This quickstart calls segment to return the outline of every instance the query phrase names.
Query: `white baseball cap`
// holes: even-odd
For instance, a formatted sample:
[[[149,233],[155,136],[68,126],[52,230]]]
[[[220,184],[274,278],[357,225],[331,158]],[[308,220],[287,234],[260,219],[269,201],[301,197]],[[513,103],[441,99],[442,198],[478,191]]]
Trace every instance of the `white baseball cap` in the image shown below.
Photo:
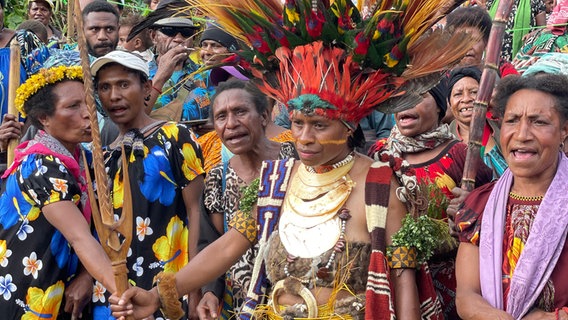
[[[149,77],[149,68],[147,63],[139,56],[133,53],[126,51],[119,50],[115,50],[110,52],[103,56],[98,58],[92,62],[90,67],[91,69],[92,76],[96,76],[98,71],[105,65],[109,63],[116,63],[121,65],[127,68],[135,70],[140,71],[148,77]]]

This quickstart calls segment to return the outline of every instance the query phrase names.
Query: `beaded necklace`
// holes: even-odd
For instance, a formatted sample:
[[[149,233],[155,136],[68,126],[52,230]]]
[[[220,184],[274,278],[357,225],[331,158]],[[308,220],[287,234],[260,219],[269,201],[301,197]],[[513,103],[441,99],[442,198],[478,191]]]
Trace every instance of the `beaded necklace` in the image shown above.
[[[306,166],[306,170],[311,173],[325,173],[346,165],[347,164],[354,160],[354,152],[351,152],[342,160],[338,162],[331,165],[325,165],[317,167]]]
[[[531,202],[543,201],[544,196],[522,196],[515,193],[511,191],[509,194],[510,197],[516,200]]]

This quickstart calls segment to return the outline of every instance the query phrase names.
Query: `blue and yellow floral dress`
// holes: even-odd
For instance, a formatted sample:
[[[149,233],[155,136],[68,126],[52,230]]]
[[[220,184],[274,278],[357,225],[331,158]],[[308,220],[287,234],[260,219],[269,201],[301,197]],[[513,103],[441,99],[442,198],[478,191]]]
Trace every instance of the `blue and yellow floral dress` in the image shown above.
[[[0,197],[0,319],[56,319],[59,311],[66,285],[77,269],[78,259],[72,248],[60,232],[47,221],[41,210],[45,206],[62,201],[73,201],[80,209],[87,208],[85,192],[86,185],[78,149],[76,154],[72,155],[61,146],[58,142],[43,131],[39,131],[35,139],[24,143],[17,148],[21,152],[16,159],[17,164],[10,168],[3,181],[2,195]],[[90,210],[86,209],[84,214],[88,220]]]
[[[152,133],[145,137],[137,130],[125,133],[124,143],[128,156],[133,205],[133,237],[127,260],[130,283],[145,289],[150,289],[155,275],[161,271],[175,272],[181,269],[188,261],[188,236],[187,213],[181,191],[197,176],[204,174],[202,154],[195,137],[187,125],[168,122]],[[120,215],[123,202],[123,187],[120,148],[105,152],[105,163],[112,186],[111,196],[116,217]],[[108,319],[111,313],[106,305],[108,296],[102,284],[96,282],[92,301],[96,303],[95,319]]]

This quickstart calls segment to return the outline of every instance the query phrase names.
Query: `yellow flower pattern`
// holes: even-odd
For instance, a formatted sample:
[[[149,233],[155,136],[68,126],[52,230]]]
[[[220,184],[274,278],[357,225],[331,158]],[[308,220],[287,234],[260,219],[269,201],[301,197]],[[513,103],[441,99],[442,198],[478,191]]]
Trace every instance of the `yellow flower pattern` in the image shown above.
[[[156,257],[160,262],[166,272],[176,272],[182,268],[188,261],[188,245],[187,241],[188,237],[188,229],[176,215],[168,223],[166,235],[157,239],[152,248]]]
[[[172,138],[178,141],[179,129],[175,122],[169,122],[165,124],[162,127],[164,135],[165,134],[167,138]]]
[[[0,266],[5,267],[8,265],[8,258],[11,256],[12,252],[11,250],[7,248],[7,245],[5,240],[0,240]]]
[[[26,297],[26,313],[22,316],[21,320],[35,320],[56,319],[58,314],[64,291],[64,285],[62,281],[58,281],[58,282],[46,289],[44,293],[43,289],[33,287],[29,288]]]
[[[182,166],[182,170],[184,174],[188,180],[192,180],[199,175],[204,173],[203,170],[199,171],[196,171],[196,168],[202,169],[203,167],[202,161],[200,157],[197,157],[195,150],[190,143],[185,143],[182,148],[183,155],[184,157],[184,161]]]

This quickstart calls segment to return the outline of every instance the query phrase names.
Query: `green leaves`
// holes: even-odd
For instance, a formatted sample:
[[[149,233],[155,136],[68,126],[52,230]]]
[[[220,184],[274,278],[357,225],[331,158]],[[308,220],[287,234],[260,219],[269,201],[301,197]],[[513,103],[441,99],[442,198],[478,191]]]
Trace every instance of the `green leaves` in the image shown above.
[[[403,220],[403,224],[401,228],[392,238],[392,246],[414,247],[417,251],[417,259],[419,263],[425,262],[433,255],[435,251],[442,243],[444,227],[433,219],[425,215],[415,218],[410,214],[408,214]]]
[[[255,178],[248,187],[244,187],[241,191],[241,197],[239,205],[239,210],[248,215],[250,215],[253,207],[256,203],[258,198],[259,178]]]

